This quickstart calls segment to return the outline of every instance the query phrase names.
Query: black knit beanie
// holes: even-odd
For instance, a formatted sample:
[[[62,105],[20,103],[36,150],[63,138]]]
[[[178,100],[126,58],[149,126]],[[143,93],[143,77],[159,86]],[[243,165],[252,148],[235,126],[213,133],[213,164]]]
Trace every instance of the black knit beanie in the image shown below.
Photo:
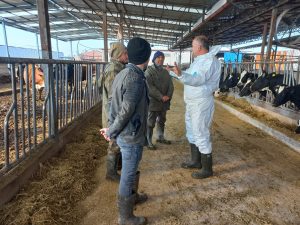
[[[136,64],[134,65],[139,65],[144,63],[150,58],[151,52],[151,48],[149,42],[142,38],[137,37],[133,37],[135,38],[130,39],[127,46],[128,55],[129,63]]]

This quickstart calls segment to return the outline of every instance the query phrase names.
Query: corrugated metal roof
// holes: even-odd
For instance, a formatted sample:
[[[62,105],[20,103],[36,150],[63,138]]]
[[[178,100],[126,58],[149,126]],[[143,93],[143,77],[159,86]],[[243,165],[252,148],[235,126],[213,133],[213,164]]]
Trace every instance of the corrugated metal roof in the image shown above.
[[[207,35],[213,44],[234,44],[244,42],[249,42],[253,40],[258,39],[262,36],[264,24],[267,23],[270,25],[272,11],[273,7],[278,9],[278,16],[285,10],[289,9],[279,24],[278,29],[278,39],[282,39],[283,41],[277,44],[281,45],[285,42],[289,42],[291,47],[300,48],[300,40],[295,41],[296,38],[290,38],[290,32],[299,37],[300,31],[300,0],[220,0],[208,13],[202,21],[202,19],[192,28],[191,32],[187,32],[173,45],[173,49],[181,49],[191,46],[192,37],[202,34]]]
[[[202,16],[204,12],[210,9],[217,0],[200,0],[196,1],[178,0],[143,1],[135,0],[131,1],[127,0],[107,0],[108,31],[108,37],[111,39],[116,39],[121,16],[123,14],[123,22],[124,38],[128,40],[128,37],[137,36],[144,37],[152,43],[157,44],[171,45],[175,43],[176,39],[189,29]],[[103,37],[102,29],[103,1],[89,0],[48,0],[51,33],[52,37],[67,41],[68,40],[99,39]],[[2,0],[0,3],[0,17],[4,18],[8,25],[25,30],[37,33],[39,32],[39,27],[36,0]]]

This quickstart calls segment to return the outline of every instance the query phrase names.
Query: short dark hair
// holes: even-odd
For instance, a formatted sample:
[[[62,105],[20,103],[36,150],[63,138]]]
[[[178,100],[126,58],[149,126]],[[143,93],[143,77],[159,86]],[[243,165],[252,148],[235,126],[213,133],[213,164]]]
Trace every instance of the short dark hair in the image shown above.
[[[193,40],[195,40],[203,47],[207,50],[209,51],[209,42],[207,37],[203,35],[198,35],[200,36],[195,36]]]

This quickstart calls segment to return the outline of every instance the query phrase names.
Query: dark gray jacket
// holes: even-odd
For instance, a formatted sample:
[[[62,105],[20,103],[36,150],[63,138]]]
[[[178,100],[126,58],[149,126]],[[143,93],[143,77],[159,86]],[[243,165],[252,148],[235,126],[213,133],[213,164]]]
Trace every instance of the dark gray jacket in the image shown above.
[[[128,144],[141,145],[145,145],[146,130],[148,107],[149,102],[148,93],[144,72],[133,64],[128,64],[125,69],[120,72],[116,77],[113,83],[112,90],[113,90],[111,99],[109,100],[110,104],[109,121],[109,125],[108,136],[112,139],[120,138]]]
[[[153,65],[149,66],[146,71],[145,74],[149,90],[150,103],[149,107],[149,111],[162,111],[169,110],[170,108],[170,101],[171,101],[174,89],[172,79],[167,70],[163,68],[159,68],[153,64]],[[163,96],[167,96],[171,99],[167,102],[163,102],[162,99]]]

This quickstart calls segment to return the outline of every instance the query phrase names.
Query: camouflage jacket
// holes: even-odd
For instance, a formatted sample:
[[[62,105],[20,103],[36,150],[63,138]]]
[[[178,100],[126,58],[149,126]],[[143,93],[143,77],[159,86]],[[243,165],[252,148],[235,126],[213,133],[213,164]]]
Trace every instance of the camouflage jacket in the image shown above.
[[[113,82],[118,73],[125,68],[125,65],[122,63],[116,60],[112,59],[110,63],[108,64],[107,65],[104,71],[104,73],[102,83],[103,96],[102,97],[102,127],[108,127],[108,116],[109,110],[108,101],[112,94],[112,90],[111,90]]]

